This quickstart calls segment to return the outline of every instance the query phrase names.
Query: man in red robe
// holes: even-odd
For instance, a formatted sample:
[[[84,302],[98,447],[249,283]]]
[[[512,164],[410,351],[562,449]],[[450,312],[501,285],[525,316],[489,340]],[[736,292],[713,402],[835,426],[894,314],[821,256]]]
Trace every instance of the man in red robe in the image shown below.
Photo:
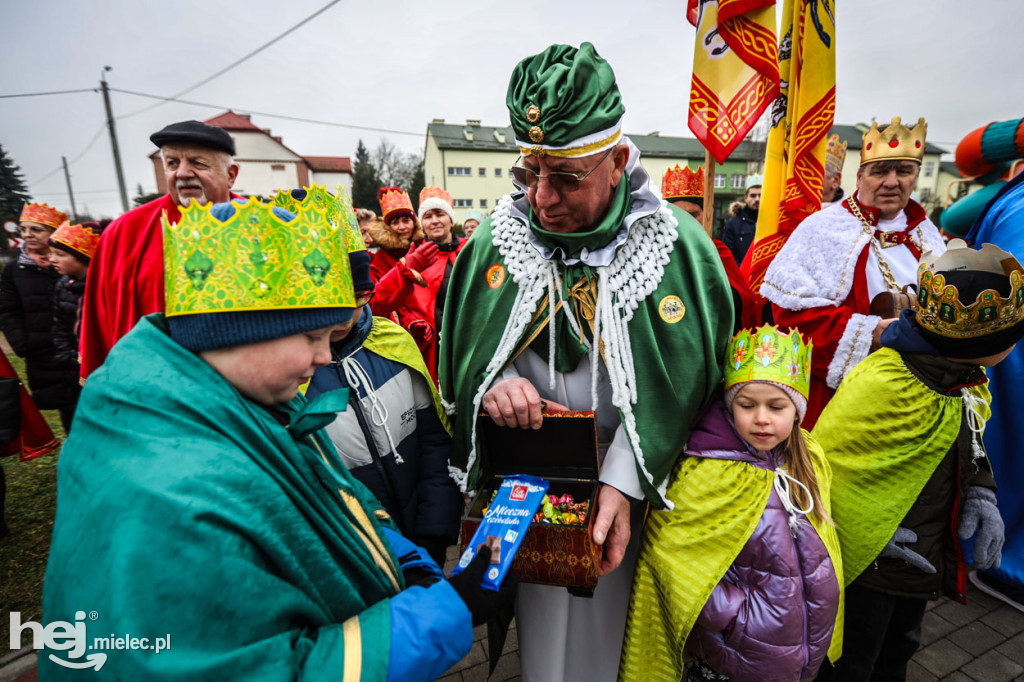
[[[186,206],[193,200],[201,204],[226,202],[233,196],[230,190],[237,176],[238,167],[233,160],[235,149],[233,140],[225,130],[196,121],[173,123],[149,137],[161,150],[168,194],[125,213],[109,225],[102,236],[90,266],[90,279],[84,298],[81,328],[81,377],[85,378],[103,363],[114,344],[131,329],[140,318],[151,313],[164,311],[164,279],[161,217],[165,214],[172,223],[180,219],[179,206]]]
[[[916,285],[918,263],[923,252],[943,253],[946,245],[921,205],[909,198],[916,184],[924,151],[927,125],[922,117],[913,129],[906,128],[896,116],[889,125],[873,124],[863,139],[856,194],[805,219],[789,238],[767,270],[760,293],[773,304],[774,317],[780,328],[794,327],[813,340],[812,376],[808,408],[803,427],[810,429],[846,374],[871,352],[879,348],[881,332],[897,318],[891,302],[894,294],[907,285]]]

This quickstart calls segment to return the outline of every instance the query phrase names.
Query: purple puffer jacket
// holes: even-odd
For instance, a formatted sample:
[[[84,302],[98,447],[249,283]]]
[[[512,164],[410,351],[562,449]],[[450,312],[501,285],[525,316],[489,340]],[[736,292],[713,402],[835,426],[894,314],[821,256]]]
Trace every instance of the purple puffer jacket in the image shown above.
[[[688,648],[716,671],[737,680],[792,682],[815,675],[830,645],[839,604],[839,587],[831,558],[812,524],[801,514],[796,538],[790,533],[787,513],[774,486],[766,508],[755,530],[706,603],[688,640]],[[775,452],[756,451],[738,436],[731,417],[721,400],[708,406],[699,417],[684,451],[690,456],[747,462],[761,469],[775,469],[779,455]]]

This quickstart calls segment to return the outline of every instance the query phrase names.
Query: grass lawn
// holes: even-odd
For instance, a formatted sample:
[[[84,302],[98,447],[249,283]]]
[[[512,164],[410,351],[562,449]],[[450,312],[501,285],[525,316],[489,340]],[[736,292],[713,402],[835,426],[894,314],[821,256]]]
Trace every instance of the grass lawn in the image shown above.
[[[22,620],[41,621],[42,587],[56,508],[56,469],[59,451],[25,462],[19,462],[16,456],[0,459],[6,478],[7,493],[5,505],[5,519],[12,533],[0,541],[0,648],[0,652],[7,652],[9,642],[9,611],[20,611]],[[59,411],[42,412],[58,440],[63,441],[65,434],[60,423]],[[8,351],[7,356],[25,381],[24,361]]]

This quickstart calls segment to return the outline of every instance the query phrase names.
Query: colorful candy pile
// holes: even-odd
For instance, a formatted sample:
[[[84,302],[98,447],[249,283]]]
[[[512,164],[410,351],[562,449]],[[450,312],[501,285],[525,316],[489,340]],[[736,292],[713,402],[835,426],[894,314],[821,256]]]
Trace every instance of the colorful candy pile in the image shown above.
[[[541,508],[534,517],[534,522],[567,525],[585,525],[588,512],[588,501],[576,502],[571,494],[564,494],[561,496],[549,495],[543,500]]]
[[[546,496],[543,501],[541,507],[534,516],[533,522],[560,525],[585,525],[589,509],[589,502],[585,500],[577,504],[571,494],[564,494],[560,496],[551,494]],[[482,515],[486,515],[489,504],[482,509]],[[491,496],[492,503],[496,493]]]

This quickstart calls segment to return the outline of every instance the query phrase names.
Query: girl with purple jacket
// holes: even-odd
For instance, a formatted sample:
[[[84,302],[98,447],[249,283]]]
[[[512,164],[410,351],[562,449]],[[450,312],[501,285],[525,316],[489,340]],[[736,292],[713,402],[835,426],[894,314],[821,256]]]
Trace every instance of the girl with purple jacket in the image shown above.
[[[619,680],[758,681],[796,682],[813,677],[827,655],[833,661],[841,654],[842,575],[837,536],[830,516],[829,487],[831,472],[819,445],[798,426],[806,411],[811,349],[795,329],[783,334],[775,326],[764,326],[755,331],[740,331],[732,340],[726,353],[725,394],[712,400],[698,416],[667,489],[671,510],[652,511],[646,523],[634,583]]]

